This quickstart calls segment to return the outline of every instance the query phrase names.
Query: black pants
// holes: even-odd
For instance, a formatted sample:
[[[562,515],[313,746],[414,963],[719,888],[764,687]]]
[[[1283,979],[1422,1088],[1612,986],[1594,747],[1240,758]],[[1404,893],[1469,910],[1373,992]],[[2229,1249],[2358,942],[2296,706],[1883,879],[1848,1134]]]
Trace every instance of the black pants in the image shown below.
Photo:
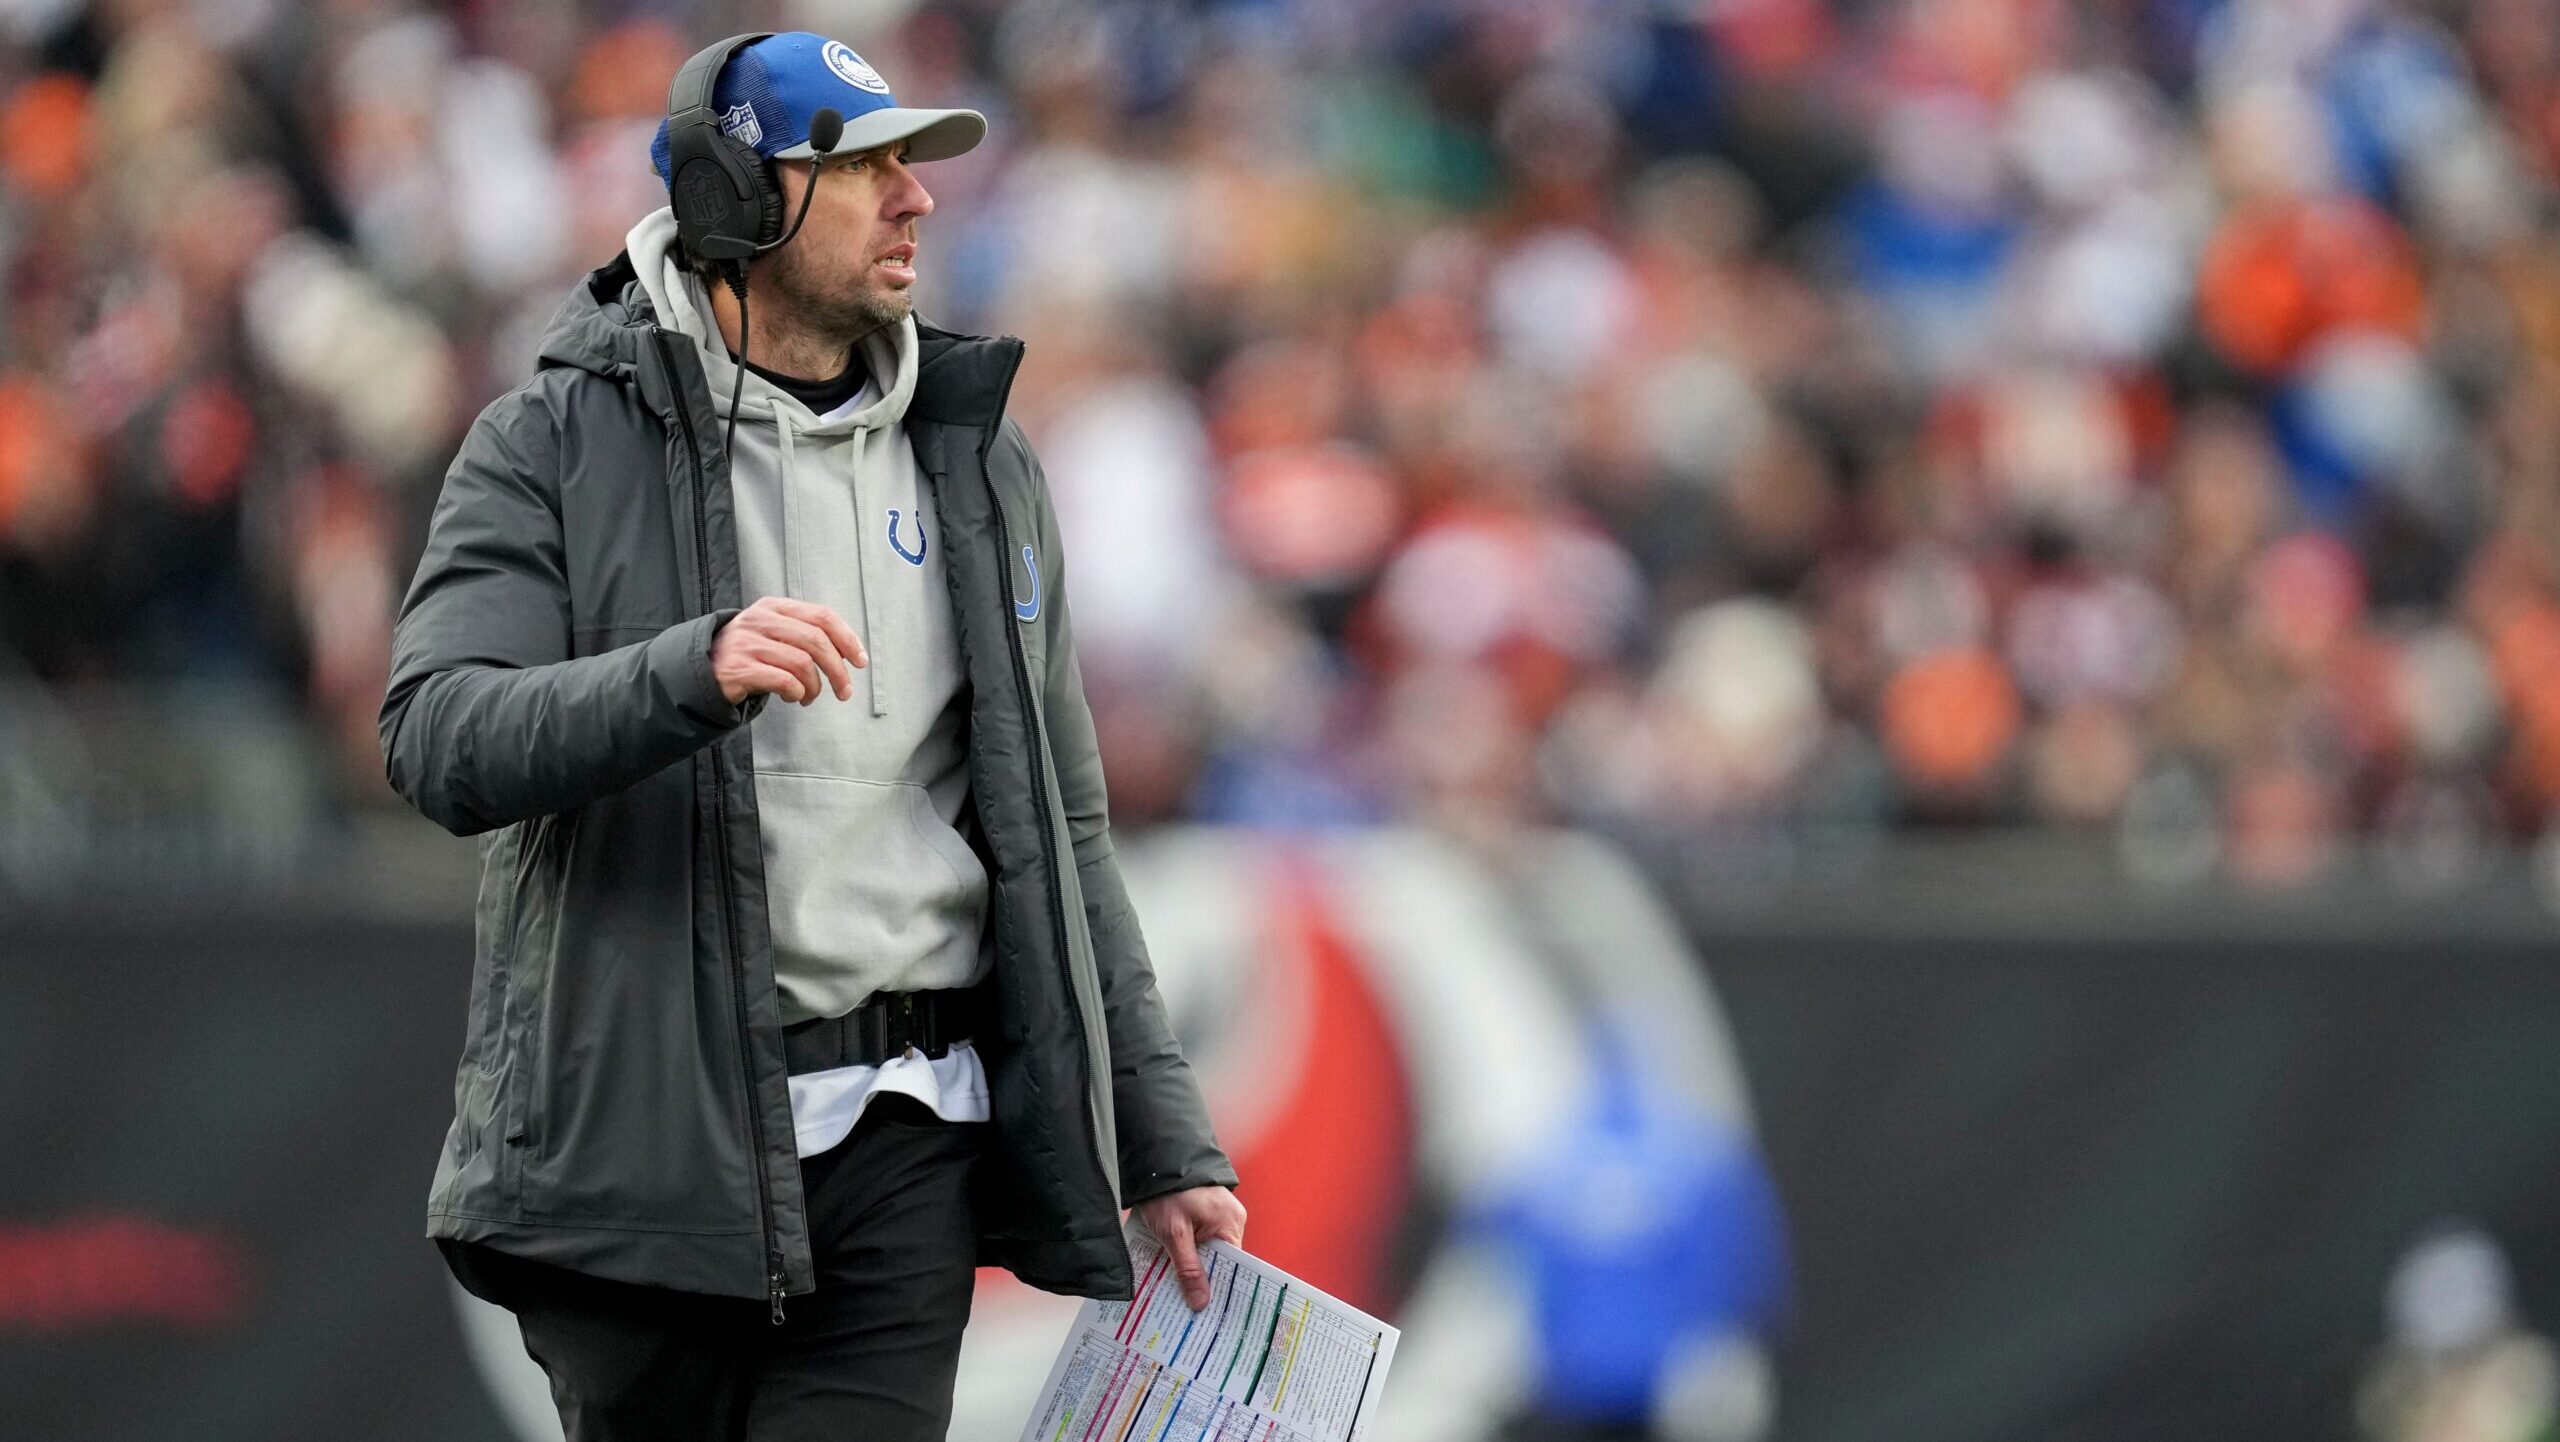
[[[847,1142],[802,1162],[819,1290],[788,1299],[784,1325],[772,1326],[768,1303],[670,1291],[603,1280],[468,1244],[441,1242],[457,1277],[476,1294],[515,1311],[528,1351],[546,1372],[570,1442],[899,1442],[942,1438],[947,1429],[960,1344],[974,1284],[974,1223],[969,1186],[987,1125],[946,1123],[904,1096],[876,1097]]]

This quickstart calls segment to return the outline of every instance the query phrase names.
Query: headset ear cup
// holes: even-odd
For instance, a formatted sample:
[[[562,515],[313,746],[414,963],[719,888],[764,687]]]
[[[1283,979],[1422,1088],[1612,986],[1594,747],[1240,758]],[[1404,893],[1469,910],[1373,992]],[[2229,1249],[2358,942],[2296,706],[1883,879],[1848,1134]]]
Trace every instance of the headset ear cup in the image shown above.
[[[771,245],[779,240],[783,233],[786,207],[777,167],[770,160],[756,156],[756,191],[760,206],[757,233],[759,246]]]
[[[785,209],[775,166],[751,146],[722,133],[716,140],[733,157],[738,173],[744,177],[750,196],[738,218],[758,247],[771,244],[781,236]]]
[[[670,194],[682,241],[694,252],[716,259],[747,260],[754,250],[780,236],[783,206],[771,165],[750,146],[717,132],[708,134],[688,133],[679,138],[674,149],[676,178]]]

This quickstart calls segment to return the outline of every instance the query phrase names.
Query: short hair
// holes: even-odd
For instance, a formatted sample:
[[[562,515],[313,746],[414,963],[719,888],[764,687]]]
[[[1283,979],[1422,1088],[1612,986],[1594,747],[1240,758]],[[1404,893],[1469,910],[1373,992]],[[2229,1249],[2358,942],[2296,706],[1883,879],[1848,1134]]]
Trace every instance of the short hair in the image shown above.
[[[676,243],[673,253],[678,264],[684,272],[703,282],[706,287],[723,279],[723,263],[698,255],[679,239]]]

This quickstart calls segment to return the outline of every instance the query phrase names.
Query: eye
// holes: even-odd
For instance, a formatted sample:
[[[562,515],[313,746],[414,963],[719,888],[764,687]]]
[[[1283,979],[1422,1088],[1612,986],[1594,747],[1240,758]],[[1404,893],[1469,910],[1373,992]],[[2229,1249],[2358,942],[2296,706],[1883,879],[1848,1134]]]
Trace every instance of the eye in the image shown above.
[[[894,159],[904,164],[906,156],[906,146],[902,144],[894,153],[881,150],[874,150],[844,157],[840,163],[840,168],[849,173],[869,168],[881,159]]]

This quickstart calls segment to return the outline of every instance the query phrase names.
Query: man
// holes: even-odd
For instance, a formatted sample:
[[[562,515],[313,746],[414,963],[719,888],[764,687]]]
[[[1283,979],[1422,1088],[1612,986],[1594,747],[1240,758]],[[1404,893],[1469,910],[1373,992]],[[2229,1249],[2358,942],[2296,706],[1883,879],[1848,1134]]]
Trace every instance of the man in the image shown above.
[[[1182,1259],[1191,1304],[1207,1300],[1194,1238],[1241,1238],[1244,1212],[1163,1009],[1113,855],[1101,772],[1069,625],[1067,569],[1038,461],[1003,407],[1022,346],[922,325],[909,306],[933,202],[913,166],[972,148],[986,128],[976,112],[904,109],[849,47],[791,33],[704,52],[711,113],[806,225],[737,272],[687,250],[670,209],[638,222],[622,255],[578,286],[550,327],[538,375],[480,415],[448,474],[400,621],[380,734],[393,786],[449,830],[486,836],[470,1023],[428,1228],[467,1287],[514,1310],[574,1438],[940,1438],[978,1260],[1068,1294],[1129,1295],[1118,1209],[1130,1204]],[[661,176],[710,137],[660,133]]]

